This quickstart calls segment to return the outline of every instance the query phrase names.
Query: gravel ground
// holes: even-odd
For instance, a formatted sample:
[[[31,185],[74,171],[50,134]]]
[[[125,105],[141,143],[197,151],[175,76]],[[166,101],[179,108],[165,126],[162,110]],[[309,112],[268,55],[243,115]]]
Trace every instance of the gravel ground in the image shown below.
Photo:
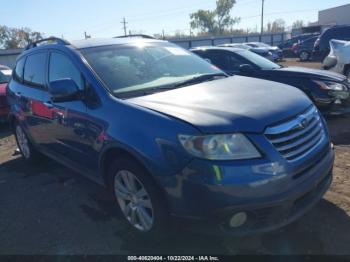
[[[177,234],[161,242],[154,240],[146,242],[132,238],[103,188],[89,181],[70,170],[48,159],[37,165],[26,164],[19,155],[14,154],[16,148],[14,138],[5,126],[0,129],[0,254],[160,254],[346,254],[350,254],[350,142],[350,118],[338,117],[327,120],[336,152],[336,159],[334,171],[334,180],[330,190],[316,206],[296,222],[280,230],[259,236],[239,238],[223,238],[204,236],[191,233],[180,227],[176,229]],[[288,64],[297,63],[290,60]]]

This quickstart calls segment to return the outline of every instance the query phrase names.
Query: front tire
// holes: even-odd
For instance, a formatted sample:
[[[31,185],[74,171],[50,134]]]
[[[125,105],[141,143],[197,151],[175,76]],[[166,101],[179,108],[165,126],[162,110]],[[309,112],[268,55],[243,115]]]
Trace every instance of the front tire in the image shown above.
[[[108,185],[119,209],[133,233],[140,237],[158,236],[163,236],[168,222],[168,214],[165,203],[160,191],[150,176],[140,164],[130,158],[122,158],[114,161],[110,167],[108,173]]]
[[[309,52],[305,51],[302,51],[299,55],[300,61],[304,62],[309,60],[310,59],[310,55]]]

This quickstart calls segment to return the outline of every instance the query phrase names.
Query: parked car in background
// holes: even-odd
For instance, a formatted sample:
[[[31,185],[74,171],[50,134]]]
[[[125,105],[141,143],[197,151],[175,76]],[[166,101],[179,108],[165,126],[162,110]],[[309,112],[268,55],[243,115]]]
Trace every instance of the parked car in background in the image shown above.
[[[329,55],[324,59],[323,64],[324,68],[330,70],[334,71],[341,74],[344,74],[350,82],[350,41],[332,40],[330,42],[330,50],[331,48]]]
[[[12,70],[8,67],[1,65],[0,66],[0,123],[2,123],[6,121],[8,116],[9,110],[9,106],[7,102],[6,95],[6,88],[7,84],[10,80],[12,74]]]
[[[33,43],[18,57],[14,75],[8,86],[8,98],[11,106],[10,121],[20,150],[24,159],[28,161],[33,160],[40,152],[106,186],[129,226],[137,234],[155,237],[171,228],[170,221],[174,218],[182,221],[191,221],[189,228],[210,233],[235,234],[249,234],[267,231],[281,227],[297,219],[320,200],[331,184],[334,155],[324,119],[309,99],[296,88],[278,83],[254,78],[238,76],[229,77],[222,71],[192,53],[166,41],[146,38],[127,37],[110,39],[88,39],[70,43],[61,39],[52,38]],[[263,58],[251,52],[239,49],[244,52]]]
[[[221,47],[228,47],[239,48],[251,51],[255,53],[272,61],[274,61],[274,57],[269,49],[270,48],[262,47],[257,47],[255,48],[248,45],[244,43],[227,43],[229,44],[218,45]]]
[[[328,55],[330,51],[330,47],[329,43],[331,39],[350,41],[350,25],[346,25],[342,26],[335,26],[325,30],[319,37],[316,41],[314,45],[313,53],[312,58],[315,61],[320,61],[322,62]]]
[[[202,57],[211,61],[216,66],[231,75],[241,75],[264,79],[278,82],[294,86],[305,92],[309,97],[324,114],[341,114],[350,112],[350,100],[349,96],[350,90],[350,84],[344,76],[340,74],[323,70],[319,70],[299,67],[283,67],[251,52],[246,50],[232,48],[214,47],[198,47],[190,50]]]
[[[296,36],[289,39],[278,45],[278,46],[283,52],[284,57],[295,57],[295,52],[294,54],[293,48],[294,44],[297,44],[301,42],[314,36],[318,36],[320,34],[302,34],[297,36]]]
[[[315,41],[317,40],[318,36],[315,36],[295,44],[294,45],[292,49],[297,56],[299,57],[300,61],[304,62],[310,60],[314,46]]]
[[[259,42],[249,42],[245,44],[255,48],[266,48],[271,52],[273,56],[273,60],[275,61],[279,61],[283,60],[283,51],[276,46],[271,46],[265,43]]]

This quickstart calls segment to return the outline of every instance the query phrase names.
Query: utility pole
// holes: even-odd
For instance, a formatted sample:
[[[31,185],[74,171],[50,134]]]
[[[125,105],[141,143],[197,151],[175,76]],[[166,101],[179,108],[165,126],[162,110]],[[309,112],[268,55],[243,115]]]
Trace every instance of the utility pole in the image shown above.
[[[264,28],[264,4],[265,0],[262,0],[262,6],[261,21],[261,34],[263,34]]]
[[[165,33],[163,28],[162,33],[162,38],[164,41],[165,37]]]
[[[123,25],[124,34],[126,37],[127,33],[127,29],[126,25],[127,23],[125,19],[125,17],[124,17],[122,22],[121,22]]]
[[[91,35],[88,35],[86,31],[84,33],[84,38],[86,39],[91,38]]]

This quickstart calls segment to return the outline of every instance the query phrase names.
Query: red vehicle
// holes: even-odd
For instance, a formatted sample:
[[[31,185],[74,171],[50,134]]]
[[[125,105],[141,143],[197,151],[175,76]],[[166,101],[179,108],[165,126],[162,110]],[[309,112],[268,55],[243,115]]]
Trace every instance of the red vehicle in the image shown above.
[[[12,70],[9,68],[5,66],[0,65],[0,122],[6,122],[9,111],[9,106],[7,102],[6,95],[6,86],[10,79],[12,74]]]

